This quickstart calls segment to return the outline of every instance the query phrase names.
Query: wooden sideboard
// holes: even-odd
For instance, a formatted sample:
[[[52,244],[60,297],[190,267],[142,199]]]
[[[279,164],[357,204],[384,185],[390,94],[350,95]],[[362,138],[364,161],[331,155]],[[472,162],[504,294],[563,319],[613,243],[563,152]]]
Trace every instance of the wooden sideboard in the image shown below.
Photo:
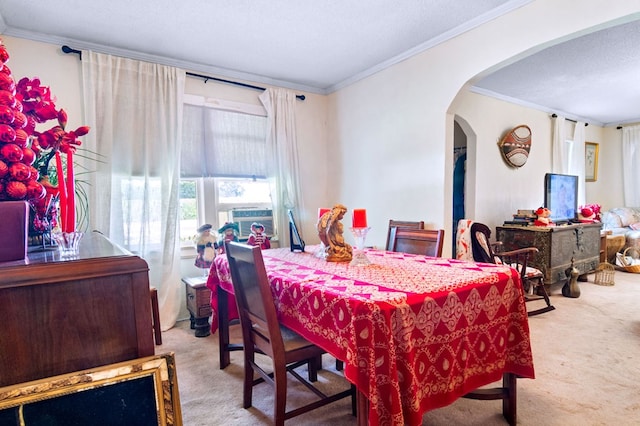
[[[504,250],[510,250],[527,247],[535,247],[539,249],[531,265],[541,270],[544,274],[545,286],[567,281],[567,271],[571,266],[571,259],[581,275],[594,271],[600,262],[601,239],[600,231],[602,226],[598,223],[593,224],[575,224],[563,226],[548,227],[526,226],[504,226],[496,228],[496,239],[502,242]]]
[[[78,256],[72,259],[62,259],[57,251],[43,251],[28,253],[27,261],[0,263],[0,387],[152,355],[154,351],[148,266],[145,261],[111,242],[99,233],[87,233],[81,241]]]

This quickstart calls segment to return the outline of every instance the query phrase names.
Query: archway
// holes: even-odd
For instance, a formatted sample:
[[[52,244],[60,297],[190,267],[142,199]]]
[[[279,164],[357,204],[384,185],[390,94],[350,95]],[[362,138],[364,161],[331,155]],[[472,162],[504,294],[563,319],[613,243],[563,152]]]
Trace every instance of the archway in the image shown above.
[[[463,218],[473,218],[475,214],[476,160],[476,135],[469,124],[461,117],[455,114],[454,119],[453,167],[453,190],[452,201],[453,205],[452,226],[452,257],[456,258],[456,233],[458,221]]]

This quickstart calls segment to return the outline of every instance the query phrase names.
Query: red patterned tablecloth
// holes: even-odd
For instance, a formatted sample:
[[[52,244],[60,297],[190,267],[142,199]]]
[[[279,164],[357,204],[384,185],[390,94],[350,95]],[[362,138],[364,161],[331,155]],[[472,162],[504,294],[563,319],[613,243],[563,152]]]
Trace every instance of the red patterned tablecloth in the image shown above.
[[[365,252],[373,264],[365,267],[355,267],[345,263],[327,262],[314,256],[314,247],[307,247],[307,253],[291,252],[288,248],[265,250],[263,255],[281,322],[345,362],[344,375],[370,400],[369,425],[420,425],[424,412],[449,404],[474,389],[501,379],[503,373],[513,373],[521,377],[535,378],[526,310],[521,282],[516,270],[503,266],[374,250]],[[225,255],[215,259],[208,284],[214,295],[217,284],[232,292],[231,280]]]

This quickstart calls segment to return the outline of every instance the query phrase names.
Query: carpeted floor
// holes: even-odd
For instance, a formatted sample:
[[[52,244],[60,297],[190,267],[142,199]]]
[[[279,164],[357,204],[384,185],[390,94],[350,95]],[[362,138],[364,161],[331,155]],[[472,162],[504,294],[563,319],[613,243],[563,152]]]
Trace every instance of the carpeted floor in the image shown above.
[[[640,275],[616,271],[614,287],[593,284],[594,275],[589,275],[589,282],[580,283],[581,296],[575,299],[562,297],[560,288],[553,288],[551,298],[556,310],[529,319],[536,374],[536,380],[522,379],[518,381],[518,424],[535,426],[640,425],[640,285]],[[175,352],[183,419],[185,426],[271,424],[273,394],[269,385],[261,384],[254,389],[254,408],[242,409],[242,352],[232,352],[232,365],[223,370],[219,370],[217,334],[202,338],[195,338],[188,321],[181,321],[172,329],[163,333],[163,345],[156,347],[156,353]],[[429,412],[424,416],[423,425],[507,425],[501,414],[501,402],[460,399],[450,406]],[[351,416],[350,403],[347,399],[288,421],[290,425],[356,425],[356,419]],[[328,390],[348,386],[340,374],[336,372],[334,359],[326,355],[320,381]],[[289,395],[289,408],[304,399],[309,401],[309,394],[292,380]]]

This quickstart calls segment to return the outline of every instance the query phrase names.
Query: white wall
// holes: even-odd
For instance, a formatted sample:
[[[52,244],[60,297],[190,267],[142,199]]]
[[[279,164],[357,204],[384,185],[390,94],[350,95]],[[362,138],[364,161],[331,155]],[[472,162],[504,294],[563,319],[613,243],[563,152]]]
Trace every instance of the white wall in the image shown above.
[[[544,203],[544,175],[551,171],[551,162],[553,122],[549,114],[473,93],[466,92],[459,95],[456,112],[456,117],[465,121],[475,134],[475,147],[470,147],[468,163],[473,162],[476,176],[475,191],[475,203],[469,206],[475,220],[485,223],[493,229],[509,218],[518,209],[535,209]],[[600,164],[597,183],[583,182],[587,191],[587,203],[604,203],[603,198],[606,197],[608,202],[621,203],[622,191],[607,190],[608,186],[601,183],[609,180],[612,173],[617,174],[621,160],[618,141],[607,139],[619,134],[598,126],[590,125],[585,128],[586,140],[599,143],[600,151]],[[532,143],[530,155],[525,165],[519,168],[510,167],[505,163],[499,150],[498,143],[507,131],[520,124],[527,124],[532,132]],[[573,134],[575,124],[567,121],[567,135]]]
[[[431,226],[445,229],[447,235],[452,235],[450,220],[452,213],[453,117],[461,107],[457,94],[466,92],[464,86],[476,76],[495,66],[538,46],[600,24],[637,12],[640,8],[640,1],[617,2],[537,0],[510,13],[330,95],[329,116],[329,186],[332,190],[330,195],[350,208],[367,208],[372,228],[368,243],[381,246],[385,240],[387,219],[423,219]],[[487,211],[483,215],[495,221],[504,214],[499,206],[506,203],[489,194],[485,194],[475,202]],[[514,114],[511,121],[499,123],[491,135],[491,145],[504,128],[523,122],[527,118]],[[533,158],[530,170],[543,164],[543,158]],[[488,122],[496,117],[491,111],[482,111]],[[447,236],[443,253],[451,253],[450,240]],[[486,158],[495,164],[497,158]],[[512,206],[520,205],[516,199]]]
[[[83,119],[81,91],[82,93],[81,65],[77,55],[69,55],[62,53],[59,46],[0,35],[2,41],[9,53],[10,58],[7,64],[11,71],[16,84],[21,78],[26,77],[32,79],[36,77],[40,78],[42,85],[50,87],[52,93],[57,99],[56,105],[64,109],[68,114],[67,129],[74,129],[84,124]],[[51,127],[51,121],[46,125]]]
[[[603,210],[608,210],[612,208],[625,206],[622,186],[623,182],[622,173],[622,131],[614,127],[602,128],[601,137],[587,135],[586,140],[592,142],[599,143],[599,155],[597,179],[596,182],[588,182],[586,188],[586,198],[588,203],[598,203],[602,206]]]

